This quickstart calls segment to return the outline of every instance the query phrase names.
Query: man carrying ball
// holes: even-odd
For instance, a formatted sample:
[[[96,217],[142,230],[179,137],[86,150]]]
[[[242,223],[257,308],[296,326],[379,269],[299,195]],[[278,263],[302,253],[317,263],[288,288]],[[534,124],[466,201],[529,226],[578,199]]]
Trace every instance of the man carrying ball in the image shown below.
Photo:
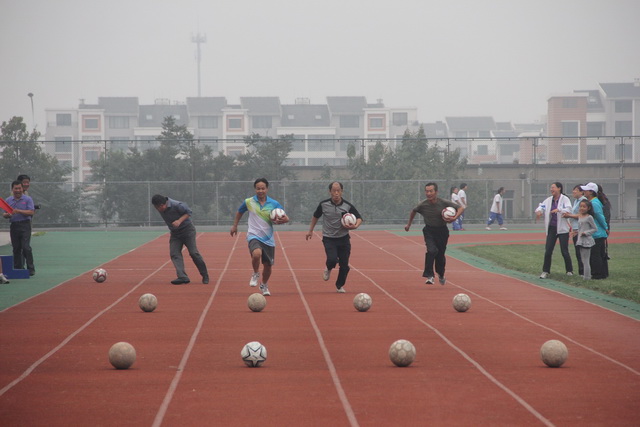
[[[438,192],[438,187],[436,183],[430,182],[425,185],[425,190],[426,200],[424,200],[411,210],[408,222],[404,230],[408,232],[416,213],[420,213],[424,217],[425,226],[423,229],[423,233],[427,251],[425,255],[425,265],[423,277],[426,277],[426,284],[434,284],[434,262],[435,264],[435,271],[438,275],[440,284],[444,286],[446,282],[445,273],[445,267],[446,261],[445,254],[449,236],[449,230],[446,223],[455,222],[464,211],[464,207],[458,205],[448,200],[442,199],[437,196]],[[443,218],[442,211],[448,207],[453,207],[456,211],[456,215],[446,220]]]
[[[255,180],[254,184],[255,196],[245,199],[236,213],[230,232],[231,236],[236,236],[239,222],[245,212],[249,212],[247,239],[252,261],[253,273],[249,285],[254,288],[260,281],[259,267],[261,262],[263,266],[262,281],[259,288],[264,296],[271,295],[269,290],[268,283],[275,260],[275,244],[273,224],[284,224],[290,220],[286,214],[271,220],[271,211],[275,209],[283,209],[282,205],[277,201],[267,196],[269,184],[266,178],[260,178]]]
[[[323,215],[323,237],[322,241],[326,252],[326,267],[323,274],[323,280],[328,281],[332,270],[338,263],[339,271],[336,283],[337,293],[345,293],[344,287],[349,270],[349,261],[351,248],[349,231],[356,229],[360,226],[363,220],[356,208],[349,202],[342,198],[343,190],[343,184],[337,181],[329,184],[330,198],[320,202],[312,217],[309,230],[306,236],[306,240],[312,239],[313,231],[319,219]],[[347,213],[352,213],[356,218],[355,224],[349,225],[343,225],[342,216]]]

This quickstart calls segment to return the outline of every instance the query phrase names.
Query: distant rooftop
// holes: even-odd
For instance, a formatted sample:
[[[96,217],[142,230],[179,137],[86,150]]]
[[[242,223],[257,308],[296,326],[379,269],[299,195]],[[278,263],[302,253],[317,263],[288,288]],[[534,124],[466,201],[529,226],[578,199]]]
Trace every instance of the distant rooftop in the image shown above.
[[[602,89],[605,93],[608,98],[640,98],[640,80],[635,83],[601,83],[599,84]]]
[[[362,114],[364,108],[368,108],[368,106],[365,96],[332,96],[327,98],[327,104],[331,114]]]

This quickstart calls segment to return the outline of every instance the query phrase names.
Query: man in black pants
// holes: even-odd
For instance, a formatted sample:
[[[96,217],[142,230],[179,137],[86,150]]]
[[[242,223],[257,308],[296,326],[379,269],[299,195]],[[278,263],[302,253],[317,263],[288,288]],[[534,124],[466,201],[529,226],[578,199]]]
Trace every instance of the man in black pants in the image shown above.
[[[10,236],[13,249],[13,261],[15,269],[23,269],[25,261],[30,276],[35,275],[35,270],[32,249],[30,245],[31,233],[31,221],[34,214],[34,206],[32,198],[24,194],[22,183],[16,180],[12,182],[12,196],[8,197],[6,201],[9,206],[13,209],[12,213],[3,213],[4,217],[10,219]]]
[[[157,194],[152,197],[151,203],[160,214],[170,230],[170,256],[177,273],[177,278],[171,281],[172,284],[179,285],[190,283],[190,280],[185,270],[184,262],[182,254],[182,247],[186,246],[189,254],[202,277],[202,284],[209,284],[209,277],[206,265],[201,254],[199,252],[196,243],[196,230],[191,220],[192,211],[186,203],[168,198],[169,197]]]
[[[362,222],[362,217],[352,204],[342,198],[343,190],[343,183],[336,181],[329,185],[330,198],[320,202],[312,217],[309,230],[306,236],[306,241],[312,238],[314,228],[319,218],[323,216],[323,237],[322,241],[326,252],[326,267],[323,273],[323,280],[328,281],[332,270],[338,263],[339,271],[335,286],[338,293],[345,293],[344,287],[349,270],[349,260],[351,248],[349,231],[358,228]],[[356,218],[356,224],[348,226],[344,226],[341,221],[345,213],[352,213]]]
[[[425,255],[425,265],[423,277],[426,277],[426,284],[434,284],[434,262],[435,264],[435,271],[438,275],[440,284],[444,286],[446,282],[445,273],[445,269],[446,261],[445,254],[449,236],[448,222],[454,222],[463,213],[464,208],[448,200],[442,199],[437,197],[438,187],[436,183],[430,182],[425,185],[425,191],[426,199],[419,203],[410,213],[409,219],[405,229],[408,233],[416,213],[420,213],[424,217],[425,226],[423,229],[423,233],[427,251]],[[453,207],[456,211],[456,215],[448,220],[443,219],[442,212],[447,207]]]

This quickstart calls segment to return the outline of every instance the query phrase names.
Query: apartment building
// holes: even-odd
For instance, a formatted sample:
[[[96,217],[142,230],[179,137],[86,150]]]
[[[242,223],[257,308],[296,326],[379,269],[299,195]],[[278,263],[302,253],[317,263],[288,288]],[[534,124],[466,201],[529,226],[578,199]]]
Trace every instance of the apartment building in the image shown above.
[[[419,125],[416,107],[396,108],[386,107],[380,99],[371,104],[362,96],[333,96],[326,99],[326,103],[312,105],[308,99],[298,99],[292,104],[281,104],[279,97],[241,97],[238,104],[230,104],[225,97],[207,97],[187,98],[183,104],[159,98],[151,105],[140,104],[137,97],[99,97],[97,104],[88,104],[81,100],[77,108],[46,109],[47,121],[45,150],[60,161],[75,168],[70,181],[79,182],[91,180],[89,163],[111,150],[129,150],[135,148],[142,151],[158,145],[156,138],[161,134],[164,118],[172,115],[178,125],[185,125],[199,144],[209,145],[213,151],[235,156],[245,152],[244,138],[254,133],[271,137],[294,135],[293,150],[289,159],[291,165],[299,166],[346,165],[348,148],[352,145],[366,156],[370,147],[380,140],[393,144],[393,139],[402,137],[406,130],[418,131]]]
[[[622,138],[640,134],[640,78],[631,83],[600,83],[597,89],[587,90],[576,90],[571,93],[553,95],[548,98],[548,134],[550,138],[546,140],[546,154],[548,163],[605,163],[634,162],[640,161],[640,142],[631,138]]]

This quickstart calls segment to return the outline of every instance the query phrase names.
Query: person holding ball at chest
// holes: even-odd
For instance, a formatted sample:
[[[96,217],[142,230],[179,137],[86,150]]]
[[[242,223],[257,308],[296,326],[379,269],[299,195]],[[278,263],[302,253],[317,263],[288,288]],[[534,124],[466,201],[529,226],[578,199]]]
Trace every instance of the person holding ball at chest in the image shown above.
[[[275,244],[273,224],[284,224],[290,220],[279,202],[267,196],[269,185],[267,178],[257,178],[254,183],[255,195],[244,200],[236,213],[230,232],[231,237],[236,235],[239,222],[245,212],[249,211],[247,238],[249,250],[251,256],[253,272],[249,284],[252,287],[258,286],[264,296],[271,296],[268,284],[272,271],[272,267],[275,262]],[[272,220],[271,215],[275,210],[282,210],[281,215],[275,216]],[[260,262],[263,266],[262,281],[260,284]]]
[[[446,260],[445,256],[449,235],[449,230],[446,224],[456,221],[464,211],[464,207],[450,201],[438,197],[438,186],[435,182],[430,182],[425,185],[425,191],[426,199],[421,202],[411,210],[408,222],[404,230],[408,232],[416,214],[419,213],[423,216],[425,225],[423,229],[424,240],[426,245],[427,251],[425,255],[425,265],[423,277],[426,277],[426,284],[430,285],[434,284],[434,263],[435,265],[435,271],[438,275],[440,285],[446,285],[445,270]],[[445,219],[443,215],[443,210],[449,207],[456,209],[456,214]]]
[[[332,269],[339,265],[338,276],[335,284],[338,293],[345,293],[344,287],[350,267],[349,262],[351,247],[349,232],[356,229],[364,222],[354,205],[343,199],[343,183],[336,181],[329,185],[330,198],[320,202],[313,215],[310,224],[310,228],[306,236],[306,241],[312,238],[314,228],[320,218],[323,217],[322,240],[326,255],[326,267],[323,273],[323,279],[328,282]],[[356,219],[355,223],[341,220],[344,214],[352,213]]]

